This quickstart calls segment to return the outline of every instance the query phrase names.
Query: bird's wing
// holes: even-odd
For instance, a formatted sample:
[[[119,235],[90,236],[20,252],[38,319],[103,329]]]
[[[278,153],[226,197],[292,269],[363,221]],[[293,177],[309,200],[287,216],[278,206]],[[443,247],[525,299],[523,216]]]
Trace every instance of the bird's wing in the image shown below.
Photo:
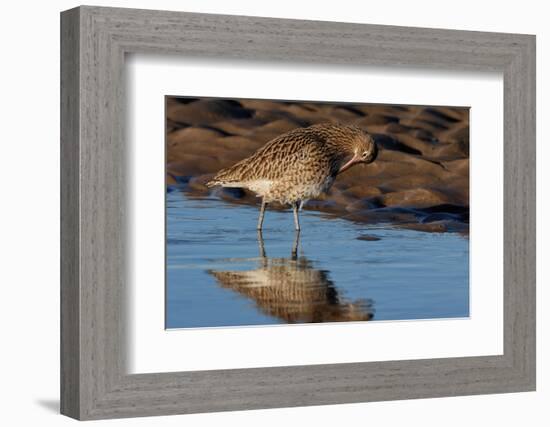
[[[298,129],[277,137],[266,144],[250,156],[242,160],[231,167],[220,171],[212,181],[222,183],[251,181],[260,179],[275,180],[283,178],[291,171],[308,163],[326,163],[321,148],[323,142],[317,135]]]

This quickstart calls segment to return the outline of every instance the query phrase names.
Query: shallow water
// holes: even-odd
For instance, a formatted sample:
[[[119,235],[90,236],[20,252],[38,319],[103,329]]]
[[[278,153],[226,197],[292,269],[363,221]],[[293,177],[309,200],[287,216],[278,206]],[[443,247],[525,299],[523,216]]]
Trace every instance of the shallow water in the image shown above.
[[[300,215],[302,232],[298,235],[294,232],[292,211],[267,210],[263,233],[259,235],[256,231],[258,207],[227,203],[215,198],[189,198],[184,192],[174,191],[167,194],[167,239],[166,328],[178,328],[369,320],[393,320],[467,317],[469,313],[469,240],[457,233],[429,233],[384,226],[358,224],[314,211],[303,211]]]

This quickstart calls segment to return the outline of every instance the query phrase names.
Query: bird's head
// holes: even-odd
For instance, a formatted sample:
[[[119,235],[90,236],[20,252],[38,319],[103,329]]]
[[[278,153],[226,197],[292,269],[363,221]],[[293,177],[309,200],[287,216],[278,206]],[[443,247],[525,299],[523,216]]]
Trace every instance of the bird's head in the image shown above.
[[[365,164],[372,163],[376,158],[378,154],[377,144],[372,136],[366,132],[356,127],[349,127],[349,133],[350,137],[345,145],[346,157],[339,169],[337,173],[341,173],[353,166],[361,163]]]

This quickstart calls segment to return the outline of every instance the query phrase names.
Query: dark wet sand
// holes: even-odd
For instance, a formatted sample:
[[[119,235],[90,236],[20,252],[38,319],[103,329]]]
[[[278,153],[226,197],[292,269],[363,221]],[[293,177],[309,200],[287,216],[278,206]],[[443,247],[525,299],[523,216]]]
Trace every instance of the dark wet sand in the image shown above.
[[[176,188],[182,189],[190,196],[213,195],[231,203],[258,204],[258,198],[252,193],[238,189],[208,189],[204,184],[219,170],[229,166],[249,155],[271,139],[294,128],[325,122],[337,122],[357,125],[374,135],[379,147],[379,158],[372,164],[355,167],[338,176],[329,194],[317,200],[310,200],[303,208],[327,212],[353,221],[371,223],[388,223],[398,226],[428,232],[452,231],[467,234],[469,217],[469,113],[468,108],[288,102],[257,100],[242,100],[167,98],[167,185],[169,191]]]

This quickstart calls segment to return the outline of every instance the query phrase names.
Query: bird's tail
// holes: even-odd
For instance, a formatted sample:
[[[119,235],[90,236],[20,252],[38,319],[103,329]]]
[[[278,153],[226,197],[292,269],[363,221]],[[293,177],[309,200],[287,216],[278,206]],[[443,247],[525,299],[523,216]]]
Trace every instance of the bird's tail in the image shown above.
[[[238,187],[239,183],[227,176],[227,170],[221,170],[209,181],[205,185],[210,188],[217,186],[226,187]]]
[[[210,188],[217,186],[228,187],[242,187],[241,178],[240,173],[235,173],[235,168],[239,167],[239,163],[238,163],[232,167],[228,169],[223,169],[219,171],[211,180],[206,183],[206,186]]]
[[[232,188],[242,188],[244,184],[238,181],[225,181],[213,179],[205,184],[207,187],[211,188],[217,186]]]

